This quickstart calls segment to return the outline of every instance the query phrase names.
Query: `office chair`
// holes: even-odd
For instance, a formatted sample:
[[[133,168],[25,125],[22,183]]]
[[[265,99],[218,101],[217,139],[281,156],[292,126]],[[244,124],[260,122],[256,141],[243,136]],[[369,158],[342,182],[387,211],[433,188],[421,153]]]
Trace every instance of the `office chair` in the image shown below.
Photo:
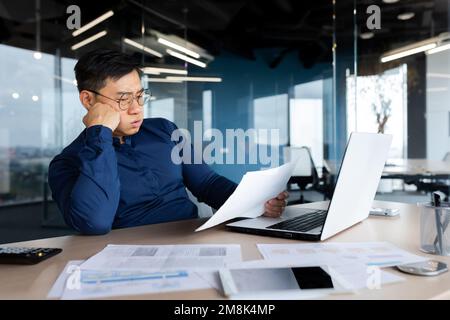
[[[197,206],[198,210],[198,217],[201,218],[211,217],[213,214],[213,210],[211,207],[204,203],[198,201],[196,197],[186,188],[186,191],[191,202],[192,202]]]
[[[319,182],[318,174],[309,148],[305,146],[303,147],[289,147],[290,159],[298,158],[298,161],[291,177],[288,182],[288,186],[291,184],[297,184],[300,190],[300,196],[299,200],[295,201],[291,201],[290,204],[306,203],[303,192],[307,190],[307,185],[317,186]]]
[[[450,177],[446,178],[434,179],[419,179],[416,181],[404,181],[408,184],[412,184],[416,185],[418,191],[426,192],[431,194],[433,192],[438,191],[442,192],[445,196],[444,201],[448,201],[450,194]],[[447,152],[443,157],[442,161],[446,162],[450,162],[450,152]]]

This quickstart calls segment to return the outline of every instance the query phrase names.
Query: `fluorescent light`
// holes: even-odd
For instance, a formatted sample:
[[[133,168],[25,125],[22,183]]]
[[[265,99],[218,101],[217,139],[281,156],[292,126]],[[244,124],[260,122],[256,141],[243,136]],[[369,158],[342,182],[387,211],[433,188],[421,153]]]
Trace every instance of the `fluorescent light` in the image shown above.
[[[63,82],[71,84],[77,86],[77,82],[76,79],[72,79],[58,76],[59,75],[54,75],[54,78],[62,81]]]
[[[182,77],[168,76],[167,79],[183,81],[188,81],[207,82],[221,82],[222,80],[222,78],[218,77]]]
[[[426,51],[432,49],[436,47],[436,43],[430,43],[428,44],[409,49],[399,51],[396,53],[389,54],[382,56],[381,61],[383,63],[387,62],[401,58],[411,55]]]
[[[160,72],[155,71],[151,70],[145,70],[145,68],[141,69],[144,74],[155,75],[160,75]]]
[[[174,80],[165,78],[147,78],[147,82],[153,82],[170,83],[180,83],[183,81],[178,80]]]
[[[142,69],[144,73],[149,74],[154,74],[158,75],[162,73],[170,74],[174,74],[187,75],[187,70],[179,69],[164,68],[154,67],[145,67]]]
[[[203,68],[207,67],[206,66],[206,64],[198,60],[196,60],[187,56],[174,51],[169,49],[167,49],[166,52],[170,55],[174,57],[178,58],[185,61]]]
[[[185,53],[188,55],[193,57],[194,58],[200,58],[200,55],[197,53],[182,46],[172,42],[166,39],[158,37],[158,42],[164,45],[172,48]]]
[[[360,38],[366,40],[370,39],[374,37],[374,33],[372,32],[365,32],[360,34]]]
[[[415,13],[413,12],[404,12],[406,13],[402,13],[397,16],[398,19],[404,21],[412,19],[415,15]]]
[[[84,26],[77,30],[76,30],[71,34],[75,37],[93,27],[103,21],[114,15],[114,12],[111,10],[107,12],[99,17],[88,23]]]
[[[127,38],[124,38],[124,42],[129,45],[141,50],[147,53],[151,54],[160,58],[164,57],[163,56],[162,54],[147,47],[139,43]]]
[[[36,102],[39,100],[39,96],[35,95],[33,95],[32,98],[33,101]]]
[[[442,73],[427,73],[427,77],[438,78],[450,79],[450,74]]]
[[[389,4],[397,3],[399,0],[383,0],[384,3]]]
[[[428,87],[427,92],[431,93],[434,92],[443,92],[448,91],[448,87],[436,87],[434,88],[429,88]]]
[[[12,94],[12,98],[15,99],[19,99],[20,97],[19,93],[15,92],[13,93]]]
[[[39,52],[37,51],[33,53],[33,57],[37,60],[40,60],[42,58],[42,54]]]
[[[107,33],[108,32],[104,30],[76,44],[71,47],[71,50],[75,50],[74,51],[96,40],[106,35]]]
[[[432,54],[447,50],[449,50],[450,48],[450,42],[449,44],[441,45],[432,49],[431,49],[427,51],[426,50],[426,54]]]

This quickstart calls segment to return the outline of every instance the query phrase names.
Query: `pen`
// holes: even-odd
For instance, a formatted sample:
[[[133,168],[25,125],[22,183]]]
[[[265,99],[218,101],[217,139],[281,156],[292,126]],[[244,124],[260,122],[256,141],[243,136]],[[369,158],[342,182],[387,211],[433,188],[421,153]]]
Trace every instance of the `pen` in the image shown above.
[[[433,192],[433,199],[432,197],[433,202],[432,203],[435,208],[435,216],[436,224],[437,236],[435,239],[434,244],[436,249],[436,253],[440,254],[444,254],[443,251],[442,234],[442,230],[441,228],[442,226],[440,222],[440,211],[439,207],[441,206],[440,196],[437,192]],[[438,242],[439,248],[436,246],[436,242]]]

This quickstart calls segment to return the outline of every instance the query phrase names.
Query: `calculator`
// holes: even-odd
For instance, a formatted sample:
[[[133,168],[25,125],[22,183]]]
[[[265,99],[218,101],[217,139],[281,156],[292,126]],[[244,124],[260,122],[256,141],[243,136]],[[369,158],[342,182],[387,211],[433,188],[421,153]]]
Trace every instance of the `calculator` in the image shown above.
[[[22,264],[29,265],[36,264],[61,252],[62,252],[62,249],[56,248],[36,248],[14,247],[0,247],[0,264]]]

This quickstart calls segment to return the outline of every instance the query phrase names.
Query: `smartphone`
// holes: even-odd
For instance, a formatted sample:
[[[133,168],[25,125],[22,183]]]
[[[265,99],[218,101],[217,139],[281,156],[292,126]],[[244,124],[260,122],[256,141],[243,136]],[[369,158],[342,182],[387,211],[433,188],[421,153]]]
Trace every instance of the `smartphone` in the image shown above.
[[[376,208],[372,208],[371,212],[370,210],[370,215],[374,216],[378,216],[393,217],[398,216],[399,212],[399,209],[394,209]]]
[[[328,272],[321,267],[287,267],[285,268],[256,268],[234,269],[224,269],[219,271],[219,273],[225,296],[229,296],[247,294],[257,294],[263,292],[276,292],[296,290],[327,289],[334,289],[334,282]]]
[[[445,263],[433,260],[426,261],[414,263],[401,265],[397,266],[400,271],[411,274],[423,276],[434,276],[439,275],[448,271],[447,265]]]

